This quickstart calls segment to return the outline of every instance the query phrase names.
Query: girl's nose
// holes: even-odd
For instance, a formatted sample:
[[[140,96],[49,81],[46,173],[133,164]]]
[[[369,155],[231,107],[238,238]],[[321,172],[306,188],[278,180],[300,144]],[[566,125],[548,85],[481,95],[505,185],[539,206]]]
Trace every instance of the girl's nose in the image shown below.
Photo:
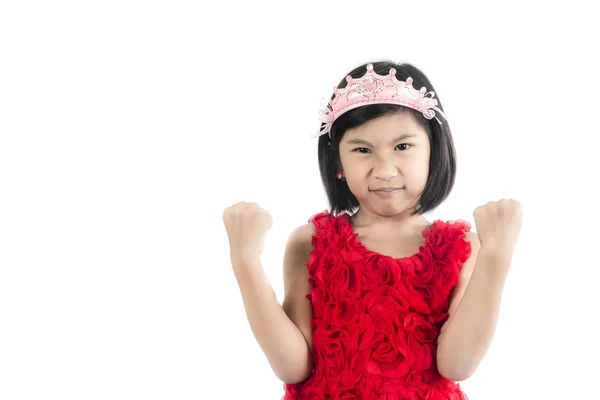
[[[394,178],[398,175],[398,171],[396,167],[389,163],[382,163],[374,169],[374,177],[378,179],[386,181],[390,180]]]

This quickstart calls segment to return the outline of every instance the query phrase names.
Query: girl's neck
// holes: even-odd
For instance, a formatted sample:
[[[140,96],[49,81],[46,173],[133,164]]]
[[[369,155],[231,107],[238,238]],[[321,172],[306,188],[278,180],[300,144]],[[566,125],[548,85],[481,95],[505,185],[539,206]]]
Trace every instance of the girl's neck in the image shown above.
[[[424,227],[431,225],[431,223],[421,214],[411,215],[412,210],[406,210],[405,212],[395,215],[390,216],[380,215],[360,208],[356,213],[349,217],[354,228],[369,229],[375,229],[379,231],[388,231],[392,232],[420,230]]]

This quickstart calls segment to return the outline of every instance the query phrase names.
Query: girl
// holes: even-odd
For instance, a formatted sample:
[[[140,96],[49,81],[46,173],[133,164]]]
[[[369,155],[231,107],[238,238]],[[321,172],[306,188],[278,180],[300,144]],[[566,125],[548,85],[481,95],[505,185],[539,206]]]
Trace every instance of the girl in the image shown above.
[[[522,207],[513,199],[490,202],[474,209],[475,234],[466,220],[429,222],[423,215],[439,206],[452,191],[456,170],[455,152],[449,124],[426,76],[415,66],[382,61],[356,67],[335,89],[331,100],[321,112],[318,152],[321,175],[331,208],[311,217],[308,223],[291,232],[283,260],[285,297],[281,307],[261,268],[260,255],[272,217],[255,203],[240,202],[224,210],[223,217],[230,243],[232,264],[251,327],[275,374],[284,382],[284,400],[361,399],[428,399],[467,399],[457,382],[471,377],[486,352],[494,334],[503,288],[521,226]]]

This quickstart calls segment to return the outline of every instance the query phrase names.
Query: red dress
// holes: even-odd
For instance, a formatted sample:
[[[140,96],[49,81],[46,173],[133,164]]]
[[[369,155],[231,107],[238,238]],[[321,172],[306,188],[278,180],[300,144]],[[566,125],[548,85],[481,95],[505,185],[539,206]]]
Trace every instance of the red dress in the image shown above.
[[[435,356],[439,331],[447,315],[450,291],[458,284],[460,268],[470,255],[471,247],[465,236],[472,226],[466,221],[436,221],[422,232],[425,242],[417,254],[398,259],[369,250],[357,240],[348,214],[332,215],[324,211],[308,219],[317,228],[312,240],[313,249],[308,264],[311,290],[307,297],[313,309],[312,326],[312,356],[314,363],[310,376],[303,382],[296,384],[284,384],[285,393],[282,400],[422,400],[463,400],[467,398],[458,384],[443,377],[437,371]]]

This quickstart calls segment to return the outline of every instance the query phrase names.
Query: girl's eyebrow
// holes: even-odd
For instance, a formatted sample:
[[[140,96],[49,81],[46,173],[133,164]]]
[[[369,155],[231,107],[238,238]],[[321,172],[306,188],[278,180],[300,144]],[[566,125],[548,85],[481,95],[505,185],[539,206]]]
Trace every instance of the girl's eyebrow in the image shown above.
[[[405,139],[409,138],[413,138],[417,137],[417,135],[409,133],[405,133],[396,138],[392,140],[389,144],[392,144]],[[372,144],[365,140],[358,138],[354,139],[347,141],[347,144],[365,145],[369,146],[373,146]]]

